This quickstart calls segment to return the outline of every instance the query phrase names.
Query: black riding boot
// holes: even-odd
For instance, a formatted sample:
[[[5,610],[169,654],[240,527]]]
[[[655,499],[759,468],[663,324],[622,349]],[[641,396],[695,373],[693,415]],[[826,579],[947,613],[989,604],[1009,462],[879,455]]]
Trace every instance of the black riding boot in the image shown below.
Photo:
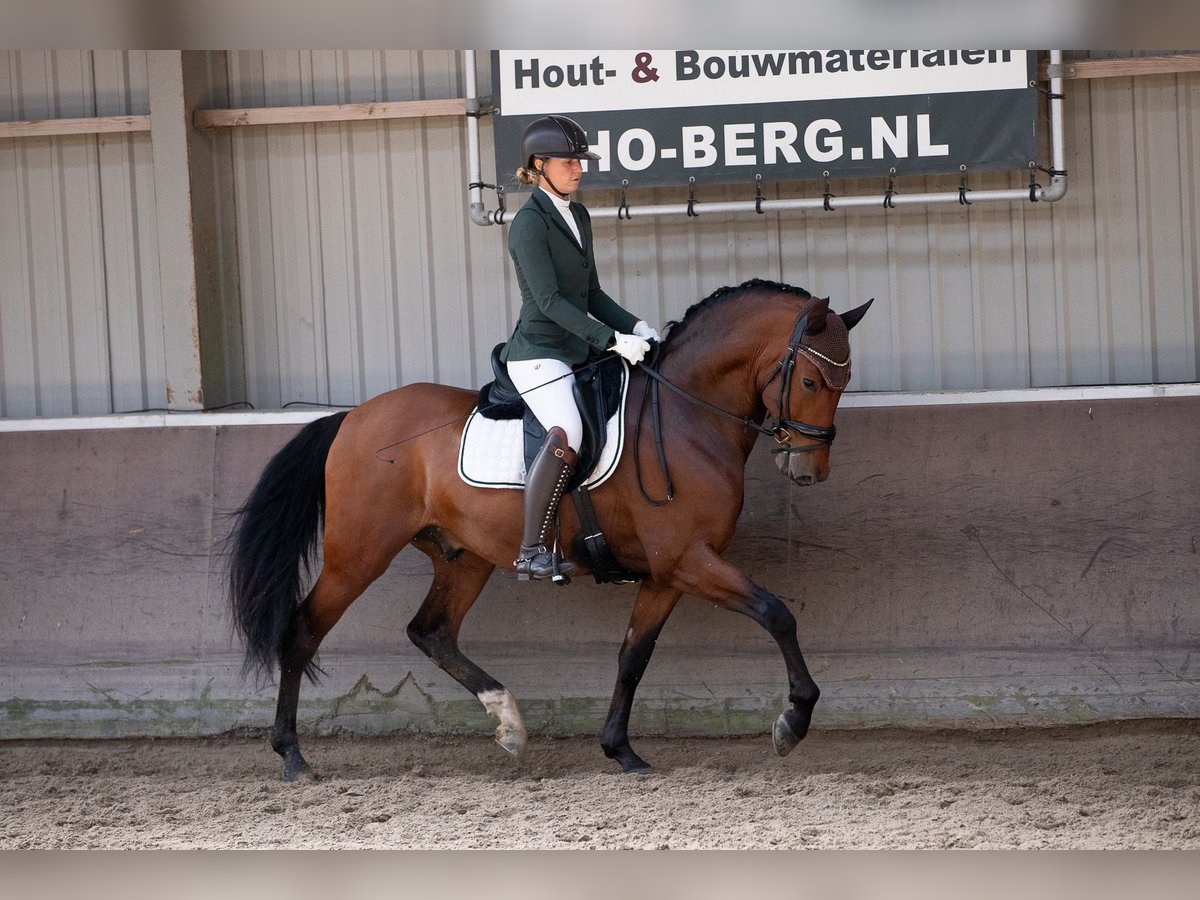
[[[553,521],[566,484],[573,474],[578,454],[568,447],[565,430],[554,426],[549,431],[527,474],[524,498],[524,531],[519,556],[515,563],[518,580],[543,579],[558,575],[569,576],[578,568],[568,560],[562,560],[555,564],[554,554],[546,548],[546,536]]]

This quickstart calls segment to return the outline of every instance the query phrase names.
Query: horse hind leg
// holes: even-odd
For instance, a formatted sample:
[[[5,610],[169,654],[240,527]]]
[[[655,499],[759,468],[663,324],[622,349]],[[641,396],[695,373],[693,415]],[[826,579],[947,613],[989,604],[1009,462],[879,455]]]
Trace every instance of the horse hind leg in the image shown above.
[[[420,535],[413,543],[430,556],[434,564],[434,579],[420,608],[408,626],[407,632],[412,642],[436,664],[478,698],[488,715],[497,721],[496,742],[513,757],[519,758],[527,746],[527,735],[516,700],[510,691],[467,657],[458,646],[458,636],[462,621],[479,595],[494,569],[494,565],[460,548],[448,548],[441,535]]]
[[[280,655],[279,688],[275,718],[270,737],[272,747],[283,759],[283,779],[287,781],[313,781],[316,777],[300,750],[297,728],[297,711],[301,681],[306,673],[313,676],[311,665],[321,642],[351,603],[361,595],[380,572],[363,573],[357,576],[331,566],[327,562],[305,600],[298,609]]]

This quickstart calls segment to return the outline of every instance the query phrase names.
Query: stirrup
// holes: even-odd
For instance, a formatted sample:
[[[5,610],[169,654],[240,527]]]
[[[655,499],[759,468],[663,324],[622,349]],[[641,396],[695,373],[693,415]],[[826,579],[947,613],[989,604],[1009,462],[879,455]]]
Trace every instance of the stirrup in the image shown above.
[[[544,546],[522,547],[518,559],[514,561],[518,581],[539,580],[549,579],[557,585],[564,586],[570,583],[570,576],[576,572],[578,567],[572,561],[559,558],[556,546],[552,552]]]

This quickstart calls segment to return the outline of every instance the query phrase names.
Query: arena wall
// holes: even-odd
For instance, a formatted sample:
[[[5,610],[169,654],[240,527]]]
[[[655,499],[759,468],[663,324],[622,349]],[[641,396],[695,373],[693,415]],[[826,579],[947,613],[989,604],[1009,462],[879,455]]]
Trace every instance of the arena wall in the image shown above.
[[[730,555],[757,581],[785,598],[800,622],[800,641],[823,693],[814,725],[985,726],[1200,714],[1197,660],[1200,509],[1195,449],[1200,443],[1200,398],[1147,388],[1129,399],[1031,391],[1022,402],[882,405],[868,395],[846,396],[828,482],[798,489],[776,473],[766,445],[757,446],[748,466],[745,507]],[[245,681],[224,605],[221,544],[230,511],[243,499],[268,458],[312,413],[257,417],[233,414],[142,417],[129,427],[93,428],[83,419],[0,431],[0,545],[0,736],[7,738],[201,735],[268,725],[274,705],[274,686]],[[511,573],[496,574],[463,629],[466,652],[515,691],[531,729],[546,734],[595,733],[607,709],[619,646],[636,587],[599,587],[582,578],[566,589],[516,583]],[[406,641],[405,628],[427,587],[430,564],[410,548],[349,612],[322,647],[323,681],[302,691],[301,729],[310,732],[487,731],[483,708]],[[784,667],[772,640],[752,623],[694,599],[685,599],[667,625],[639,694],[632,722],[634,734],[736,734],[762,732],[787,701]]]

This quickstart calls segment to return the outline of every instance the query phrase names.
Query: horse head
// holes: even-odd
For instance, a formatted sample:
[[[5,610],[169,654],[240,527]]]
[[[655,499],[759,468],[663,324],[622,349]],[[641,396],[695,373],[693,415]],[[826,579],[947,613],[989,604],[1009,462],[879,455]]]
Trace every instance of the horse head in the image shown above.
[[[812,298],[797,316],[787,351],[770,380],[779,382],[778,388],[769,388],[763,395],[763,402],[776,421],[774,435],[779,446],[773,450],[777,467],[796,484],[806,486],[826,480],[829,473],[829,450],[836,433],[833,420],[841,396],[848,383],[851,371],[848,333],[865,315],[874,300],[840,315],[829,310],[829,298]],[[768,395],[773,389],[777,391],[773,403]]]

